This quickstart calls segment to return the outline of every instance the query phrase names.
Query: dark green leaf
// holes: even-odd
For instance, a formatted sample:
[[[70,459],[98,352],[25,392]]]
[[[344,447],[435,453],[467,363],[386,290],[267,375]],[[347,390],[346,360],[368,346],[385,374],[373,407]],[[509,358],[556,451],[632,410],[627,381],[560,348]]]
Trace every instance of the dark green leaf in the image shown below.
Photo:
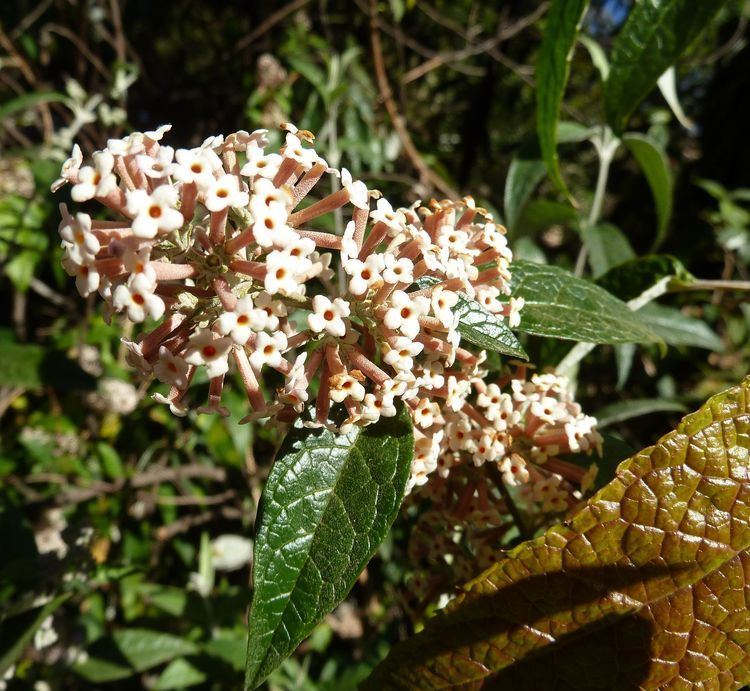
[[[573,517],[542,535],[500,555],[495,564],[462,587],[456,597],[414,637],[394,647],[363,688],[370,689],[644,689],[701,688],[708,682],[716,688],[738,688],[750,680],[747,597],[750,590],[750,479],[746,470],[750,449],[750,377],[740,385],[711,398],[700,410],[685,417],[674,431],[621,463],[613,480],[593,496]]]
[[[521,152],[512,160],[508,171],[504,193],[504,201],[505,223],[508,229],[512,231],[517,230],[517,224],[522,212],[534,190],[544,177],[546,173],[546,167],[544,162],[534,156],[528,157]]]
[[[16,113],[22,112],[42,103],[59,102],[66,102],[70,100],[66,95],[58,92],[32,92],[18,97],[9,101],[0,107],[0,120]]]
[[[198,648],[193,642],[174,635],[153,630],[132,628],[117,630],[111,635],[119,652],[128,663],[137,671],[144,671],[152,667],[180,656],[195,654],[198,652]]]
[[[610,223],[602,223],[586,227],[582,232],[583,241],[588,251],[588,256],[592,271],[595,278],[605,273],[611,268],[636,256],[627,238],[620,229]]]
[[[721,339],[703,320],[685,315],[678,309],[654,303],[649,303],[638,310],[638,314],[642,317],[643,321],[669,345],[697,347],[716,352],[724,352],[725,346]]]
[[[16,386],[33,389],[47,385],[63,389],[95,389],[95,379],[84,371],[74,362],[60,352],[47,350],[39,346],[4,342],[0,342],[0,386]]]
[[[588,5],[588,0],[553,0],[548,11],[545,30],[536,67],[537,83],[537,131],[543,157],[549,174],[556,187],[568,196],[570,195],[560,173],[556,147],[556,130],[562,101],[569,74],[570,64],[579,29]]]
[[[595,413],[598,423],[598,428],[602,429],[610,425],[637,417],[657,412],[686,412],[685,406],[675,401],[656,399],[632,399],[607,405]]]
[[[575,209],[569,205],[545,199],[535,199],[528,203],[524,209],[518,225],[521,232],[531,235],[537,235],[553,226],[575,226],[578,220],[578,215]]]
[[[692,282],[694,278],[679,260],[670,255],[649,255],[630,260],[617,265],[596,280],[597,284],[622,300],[628,301],[640,295],[660,280],[668,277],[676,281],[688,284]]]
[[[521,313],[521,324],[518,330],[538,335],[596,343],[609,343],[648,342],[658,340],[658,336],[645,326],[636,314],[614,296],[594,284],[579,278],[561,268],[516,260],[511,266],[512,277],[511,288],[513,297],[521,297],[526,301]]]
[[[169,691],[175,689],[181,689],[203,683],[207,678],[206,673],[196,667],[190,662],[183,658],[177,658],[166,667],[157,680],[153,688],[157,691]]]
[[[630,115],[643,98],[651,91],[659,78],[693,42],[706,27],[721,7],[726,4],[725,0],[643,0],[634,3],[627,20],[615,41],[611,56],[609,77],[605,86],[605,110],[608,123],[618,133],[623,130]]]
[[[459,300],[454,310],[454,314],[458,315],[459,319],[457,329],[462,338],[483,349],[497,352],[527,360],[528,356],[521,345],[503,319],[489,312],[476,301],[459,294]],[[434,277],[422,277],[417,282],[418,287],[423,287],[439,282]]]
[[[362,428],[356,427],[346,434],[337,434],[325,429],[307,429],[299,420],[285,439],[272,468],[262,497],[256,537],[253,572],[254,592],[250,613],[246,684],[255,688],[311,632],[315,625],[345,597],[385,536],[399,509],[410,470],[414,444],[409,415],[403,407],[396,418],[382,418],[378,423]]]
[[[645,176],[651,189],[656,207],[657,217],[657,233],[653,245],[654,250],[661,244],[664,238],[672,211],[673,187],[673,178],[665,152],[649,135],[630,133],[623,136],[622,140],[634,156]]]

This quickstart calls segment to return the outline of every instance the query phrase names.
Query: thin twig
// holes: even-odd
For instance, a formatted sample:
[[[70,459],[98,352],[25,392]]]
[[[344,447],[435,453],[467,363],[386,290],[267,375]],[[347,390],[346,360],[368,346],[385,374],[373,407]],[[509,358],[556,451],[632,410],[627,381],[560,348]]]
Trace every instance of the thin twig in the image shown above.
[[[416,148],[407,129],[403,118],[397,109],[385,69],[380,36],[377,24],[377,0],[370,0],[370,30],[376,76],[380,94],[396,132],[400,140],[406,154],[420,174],[442,193],[450,197],[457,198],[461,195],[431,169],[424,160]]]
[[[312,0],[294,0],[272,14],[254,30],[238,42],[234,47],[232,53],[234,54],[241,51],[252,43],[289,15],[299,10]]]

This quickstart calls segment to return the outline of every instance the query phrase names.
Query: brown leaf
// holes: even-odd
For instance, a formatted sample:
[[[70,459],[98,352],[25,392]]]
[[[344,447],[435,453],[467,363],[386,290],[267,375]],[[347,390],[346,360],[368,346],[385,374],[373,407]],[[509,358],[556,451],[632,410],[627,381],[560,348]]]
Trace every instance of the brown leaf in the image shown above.
[[[615,479],[596,494],[573,519],[506,553],[495,565],[466,585],[463,592],[419,634],[393,649],[366,684],[369,689],[531,689],[736,688],[750,679],[750,480],[750,377],[739,386],[711,398],[700,410],[685,417],[675,431],[619,465]]]

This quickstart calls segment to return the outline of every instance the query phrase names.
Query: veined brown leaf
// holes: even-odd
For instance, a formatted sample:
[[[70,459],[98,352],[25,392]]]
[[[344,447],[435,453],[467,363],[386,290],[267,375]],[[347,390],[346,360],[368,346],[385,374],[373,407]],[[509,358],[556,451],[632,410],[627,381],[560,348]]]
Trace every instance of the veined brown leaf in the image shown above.
[[[675,430],[620,465],[613,481],[600,490],[573,519],[508,552],[492,567],[466,585],[463,592],[417,636],[394,648],[368,682],[370,689],[594,689],[737,688],[750,679],[750,491],[750,377],[740,385],[711,398],[700,410],[685,417]]]

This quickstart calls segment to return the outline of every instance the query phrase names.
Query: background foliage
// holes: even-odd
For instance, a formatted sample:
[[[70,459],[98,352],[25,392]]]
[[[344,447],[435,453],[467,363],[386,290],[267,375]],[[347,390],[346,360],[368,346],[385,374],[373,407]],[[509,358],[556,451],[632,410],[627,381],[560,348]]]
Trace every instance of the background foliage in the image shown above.
[[[60,268],[56,242],[57,209],[48,189],[75,138],[90,150],[127,131],[172,122],[175,141],[198,143],[208,134],[291,122],[317,133],[321,152],[403,204],[437,195],[469,193],[505,221],[516,257],[575,270],[629,301],[660,276],[750,280],[750,154],[740,102],[750,79],[747,2],[727,2],[675,66],[675,101],[654,90],[634,112],[627,129],[634,132],[615,153],[600,211],[591,223],[598,164],[589,129],[613,112],[618,95],[603,92],[601,50],[608,52],[631,7],[625,0],[591,2],[574,47],[558,126],[537,142],[535,106],[549,3],[395,0],[380,3],[374,30],[368,2],[83,2],[18,0],[0,7],[0,619],[0,675],[15,664],[14,689],[45,682],[53,688],[128,688],[236,688],[245,662],[245,615],[250,598],[248,559],[230,564],[222,535],[252,536],[257,503],[280,436],[270,427],[238,426],[246,405],[236,390],[227,396],[233,415],[227,420],[195,415],[180,421],[152,402],[125,364],[118,327],[105,325],[95,301],[81,302]],[[644,308],[650,327],[671,347],[619,345],[595,348],[581,363],[578,395],[586,409],[608,423],[602,483],[611,478],[615,463],[673,428],[680,414],[749,372],[750,307],[741,293],[705,290],[677,293]],[[413,633],[405,614],[405,522],[397,524],[346,600],[270,678],[270,689],[354,688],[395,642]],[[538,367],[558,364],[571,344],[530,336],[522,344]],[[57,640],[45,647],[34,641],[52,613]],[[560,175],[556,182],[545,174],[556,136]],[[657,250],[676,259],[636,260]]]

